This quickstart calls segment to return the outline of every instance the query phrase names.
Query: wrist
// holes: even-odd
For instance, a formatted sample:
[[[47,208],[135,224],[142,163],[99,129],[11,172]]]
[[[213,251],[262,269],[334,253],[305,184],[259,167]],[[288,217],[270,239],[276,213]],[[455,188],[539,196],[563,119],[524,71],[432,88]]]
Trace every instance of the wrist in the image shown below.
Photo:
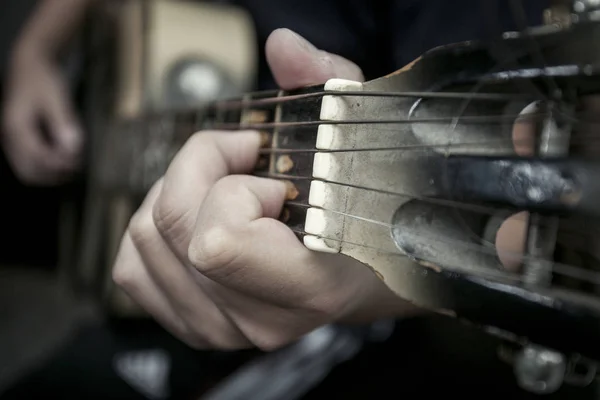
[[[362,324],[390,318],[403,318],[426,314],[426,310],[415,305],[406,300],[401,298],[382,282],[378,278],[374,278],[368,285],[363,285],[361,289],[361,293],[355,296],[355,300],[345,312],[341,315],[338,321],[342,323],[355,324]]]

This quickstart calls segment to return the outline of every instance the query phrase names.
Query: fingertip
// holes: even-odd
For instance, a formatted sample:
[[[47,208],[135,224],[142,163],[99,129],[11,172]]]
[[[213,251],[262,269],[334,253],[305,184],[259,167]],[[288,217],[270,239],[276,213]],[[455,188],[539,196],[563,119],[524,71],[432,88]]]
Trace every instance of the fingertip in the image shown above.
[[[291,182],[274,179],[256,177],[256,178],[247,181],[247,186],[254,194],[261,204],[262,210],[262,216],[269,218],[279,218],[285,201],[290,201],[290,193],[297,191]]]
[[[263,141],[263,137],[262,133],[256,130],[241,130],[233,133],[237,138],[241,138],[241,140],[247,141],[245,145],[253,149],[259,149],[262,145]]]
[[[299,34],[287,28],[277,28],[268,37],[266,42],[267,52],[273,54],[268,50],[280,50],[283,45],[288,45],[292,44],[297,46],[305,50],[314,51],[318,50],[313,44]]]
[[[361,81],[365,79],[360,68],[352,62],[340,56],[326,52],[317,48],[300,35],[286,28],[281,28],[274,31],[268,38],[265,51],[267,60],[277,84],[284,90],[289,90],[312,85],[323,84],[328,80],[335,78]]]

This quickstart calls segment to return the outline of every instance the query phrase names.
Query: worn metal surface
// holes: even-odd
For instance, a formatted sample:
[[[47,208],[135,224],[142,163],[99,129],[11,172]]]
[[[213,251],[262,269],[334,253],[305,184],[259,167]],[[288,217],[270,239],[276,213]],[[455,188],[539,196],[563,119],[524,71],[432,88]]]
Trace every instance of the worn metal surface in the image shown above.
[[[498,103],[471,100],[395,98],[374,98],[344,95],[341,87],[340,96],[325,96],[323,108],[336,111],[326,115],[334,138],[315,158],[311,199],[314,190],[320,194],[308,214],[321,218],[325,223],[311,225],[306,233],[322,239],[328,250],[348,255],[373,268],[389,287],[401,297],[426,308],[447,312],[480,325],[499,328],[518,344],[532,341],[571,354],[580,352],[600,360],[600,304],[594,292],[562,285],[560,279],[548,287],[525,285],[521,276],[499,270],[492,245],[490,253],[465,250],[465,245],[484,246],[482,226],[490,216],[480,212],[477,230],[469,224],[469,218],[452,207],[443,210],[428,199],[444,194],[443,176],[433,174],[442,159],[451,162],[465,156],[506,157],[517,155],[512,142],[512,122],[492,122],[494,117],[518,114],[532,101],[523,99]],[[545,29],[535,38],[545,62],[542,66],[531,51],[531,38],[521,34],[509,35],[495,43],[468,43],[436,49],[398,73],[362,85],[362,91],[436,91],[500,93],[530,93],[535,98],[571,103],[578,95],[597,92],[600,86],[596,73],[600,66],[600,26],[593,24],[579,24],[566,31]],[[564,209],[576,204],[586,216],[593,210],[572,186],[572,177],[556,174],[553,182],[548,175],[518,173],[518,167],[535,165],[524,160],[516,160],[505,169],[493,159],[481,158],[481,164],[462,169],[462,189],[484,204],[492,200],[504,200],[505,204],[521,209],[535,209],[542,204],[530,189],[538,187]],[[411,123],[367,124],[364,120],[415,119],[452,116],[446,123]],[[594,183],[575,176],[577,184],[590,194],[590,199],[598,199]],[[596,176],[596,164],[578,164],[589,178]],[[518,55],[518,62],[508,66],[500,60],[506,54]],[[469,116],[488,116],[488,123],[473,123]],[[467,172],[479,177],[479,184],[468,181]],[[356,124],[335,125],[336,121],[357,120]],[[540,162],[538,172],[545,168]]]

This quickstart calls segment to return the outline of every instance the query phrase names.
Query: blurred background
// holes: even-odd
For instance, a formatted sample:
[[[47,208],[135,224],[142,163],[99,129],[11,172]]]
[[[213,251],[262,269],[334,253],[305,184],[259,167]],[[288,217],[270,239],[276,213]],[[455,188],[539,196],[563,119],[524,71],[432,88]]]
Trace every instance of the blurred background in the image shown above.
[[[65,184],[41,188],[23,184],[14,174],[4,154],[0,159],[0,177],[3,238],[0,248],[0,399],[61,398],[184,399],[404,398],[437,394],[489,398],[534,398],[516,387],[511,367],[499,360],[497,340],[447,317],[431,316],[352,328],[326,327],[287,349],[269,355],[257,351],[219,352],[192,350],[164,331],[111,285],[109,269],[125,225],[151,183],[159,176],[187,133],[202,127],[193,118],[179,126],[174,111],[201,106],[220,97],[232,97],[251,90],[275,87],[271,76],[266,72],[262,47],[269,31],[279,26],[277,21],[263,21],[256,10],[267,7],[277,16],[278,1],[253,1],[247,10],[221,1],[101,1],[85,11],[81,26],[70,37],[57,62],[68,83],[68,91],[87,137],[83,169]],[[40,3],[32,0],[2,0],[0,18],[0,66],[2,91],[8,90],[16,43]],[[347,54],[349,58],[363,66],[368,79],[380,76],[409,61],[427,49],[444,42],[438,39],[413,38],[392,62],[373,63],[369,54]],[[308,1],[303,4],[322,20],[311,28],[311,21],[288,21],[290,29],[307,23],[313,36],[325,35],[337,17],[327,15],[328,2]],[[444,8],[445,24],[431,18],[426,26],[449,26],[453,11],[460,15],[475,2],[431,2],[431,8]],[[596,398],[595,387],[579,390],[567,388],[548,398]],[[442,39],[452,41],[469,39],[472,31],[453,30]],[[142,117],[148,113],[164,112],[165,118],[150,124]],[[66,22],[75,2],[66,0],[62,10]],[[330,47],[343,53],[347,47],[333,39]],[[138,162],[126,166],[134,153]],[[359,22],[364,16],[357,13],[352,20]],[[349,1],[348,11],[360,3]]]

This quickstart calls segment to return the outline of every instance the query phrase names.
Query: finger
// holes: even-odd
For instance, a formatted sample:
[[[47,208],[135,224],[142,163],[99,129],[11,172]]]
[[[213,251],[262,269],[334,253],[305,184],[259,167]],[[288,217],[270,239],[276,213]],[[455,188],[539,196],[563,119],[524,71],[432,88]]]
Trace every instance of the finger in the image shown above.
[[[128,232],[123,237],[112,272],[112,276],[115,283],[121,288],[141,307],[145,310],[168,330],[173,334],[179,337],[195,347],[205,347],[206,343],[190,343],[196,339],[190,334],[190,330],[178,314],[144,267],[144,263],[133,243]]]
[[[187,260],[189,241],[194,228],[199,207],[211,186],[221,178],[229,174],[249,172],[256,164],[260,142],[260,135],[255,132],[203,132],[194,135],[184,146],[170,165],[164,179],[163,188],[157,200],[153,210],[154,221],[160,234],[175,253],[183,261]]]
[[[306,86],[325,83],[329,79],[336,78],[360,81],[364,80],[363,73],[357,65],[342,57],[318,49],[293,31],[286,29],[278,29],[269,36],[266,45],[266,57],[277,84],[283,89],[293,89]]]
[[[139,253],[144,265],[160,290],[172,305],[173,310],[184,322],[189,330],[196,336],[201,338],[214,347],[221,348],[237,348],[248,346],[249,342],[227,318],[195,282],[192,274],[188,267],[179,260],[165,243],[155,226],[152,216],[152,207],[164,186],[160,180],[148,194],[132,221],[129,230],[134,244]]]
[[[51,136],[61,156],[65,158],[71,165],[75,165],[79,157],[83,140],[83,136],[76,117],[69,100],[68,94],[57,78],[50,81],[42,103],[42,110],[49,126]]]
[[[209,193],[199,211],[195,232],[190,244],[188,256],[193,265],[203,274],[214,281],[251,296],[286,307],[301,307],[314,308],[325,314],[340,311],[351,305],[344,303],[349,297],[362,298],[363,292],[370,285],[362,285],[374,276],[366,267],[348,258],[311,252],[304,246],[287,226],[273,218],[278,215],[284,201],[286,187],[279,182],[250,176],[229,176],[219,181]]]
[[[330,316],[314,310],[300,310],[296,307],[282,307],[242,293],[215,282],[198,273],[197,278],[203,288],[217,303],[221,309],[226,310],[227,314],[248,340],[255,346],[264,351],[271,351],[286,345],[318,327],[330,322]]]
[[[6,117],[4,126],[5,130],[2,140],[7,158],[17,176],[24,182],[30,184],[54,184],[60,182],[68,168],[60,157],[48,147],[35,123],[37,117],[21,110],[10,109],[5,113]]]

